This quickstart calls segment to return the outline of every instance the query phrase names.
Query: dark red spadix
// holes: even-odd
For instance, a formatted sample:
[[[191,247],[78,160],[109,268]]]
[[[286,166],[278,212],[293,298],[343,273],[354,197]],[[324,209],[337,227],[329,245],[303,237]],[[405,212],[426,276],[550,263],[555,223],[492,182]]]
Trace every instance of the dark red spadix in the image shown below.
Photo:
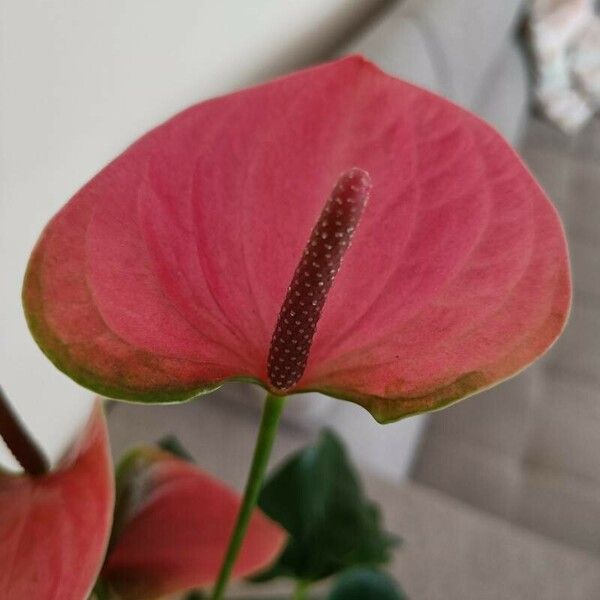
[[[284,391],[296,384],[304,373],[315,331],[329,291],[340,267],[344,255],[349,246],[369,196],[371,182],[368,173],[358,168],[353,168],[341,175],[324,207],[307,243],[288,290],[272,337],[267,364],[270,383],[277,389]]]

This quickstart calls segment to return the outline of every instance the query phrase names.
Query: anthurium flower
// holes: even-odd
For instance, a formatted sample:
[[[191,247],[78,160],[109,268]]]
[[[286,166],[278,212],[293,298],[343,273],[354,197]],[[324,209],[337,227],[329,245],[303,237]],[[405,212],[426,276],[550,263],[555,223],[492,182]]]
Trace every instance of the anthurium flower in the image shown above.
[[[387,75],[361,57],[350,57],[191,107],[141,138],[84,186],[50,222],[32,254],[22,296],[30,328],[39,345],[60,369],[82,384],[107,396],[143,401],[178,401],[213,389],[228,380],[252,380],[276,395],[318,391],[361,404],[381,422],[439,408],[515,374],[546,350],[562,331],[570,303],[570,276],[565,239],[556,211],[508,143],[479,118],[435,95]]]
[[[240,498],[235,492],[192,464],[154,447],[144,447],[132,451],[124,460],[117,472],[117,496],[113,537],[101,579],[123,600],[151,600],[191,589],[211,586],[216,580],[240,504]],[[285,531],[257,509],[253,513],[247,535],[233,570],[233,577],[243,577],[269,566],[281,551],[286,539]]]
[[[106,425],[101,408],[98,403],[81,438],[71,449],[54,472],[40,476],[20,475],[0,471],[0,584],[0,599],[66,600],[81,600],[88,597],[100,570],[109,537],[113,511],[114,485]]]

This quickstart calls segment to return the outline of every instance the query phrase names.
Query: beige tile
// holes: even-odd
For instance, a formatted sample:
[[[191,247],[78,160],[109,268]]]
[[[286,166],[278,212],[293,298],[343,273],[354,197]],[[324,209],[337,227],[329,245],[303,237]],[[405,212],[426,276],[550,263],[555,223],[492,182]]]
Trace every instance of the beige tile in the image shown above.
[[[519,458],[524,450],[532,421],[535,415],[534,408],[540,375],[536,367],[532,367],[518,376],[487,391],[467,399],[448,409],[432,415],[427,429],[426,438],[442,436],[470,443],[502,453],[509,457]]]
[[[509,518],[520,480],[520,460],[512,459],[503,454],[472,443],[441,435],[433,436],[426,437],[416,462],[412,478],[419,483],[424,484],[493,514]]]
[[[569,153],[575,143],[572,137],[567,135],[544,119],[534,116],[529,120],[522,145],[524,147],[549,150]]]
[[[568,193],[571,159],[569,155],[551,148],[530,146],[526,145],[521,148],[521,154],[525,162],[533,174],[562,215],[565,208],[565,204]]]
[[[600,315],[600,244],[593,244],[575,239],[571,239],[569,244],[573,276],[573,281],[575,293],[575,302],[588,305],[594,306]],[[600,204],[600,189],[598,201]]]
[[[583,130],[577,137],[574,143],[574,152],[575,156],[583,158],[585,160],[596,160],[600,161],[600,117],[596,117]]]
[[[547,355],[546,364],[551,370],[559,373],[563,372],[579,379],[582,384],[595,386],[600,384],[600,312],[593,307],[582,305],[576,302],[573,307],[567,327],[562,335]]]
[[[565,214],[565,220],[569,239],[585,242],[600,247],[600,162],[589,162],[581,160],[573,163],[569,177],[569,186],[567,196],[567,206]]]
[[[531,465],[553,471],[583,478],[598,485],[598,503],[600,503],[600,388],[587,388],[575,379],[570,381],[566,378],[555,377],[547,381],[543,401],[537,413],[528,448],[525,457],[525,468]]]
[[[406,484],[398,490],[371,480],[368,490],[382,501],[387,525],[405,539],[404,545],[396,555],[392,569],[405,588],[410,598],[428,600],[528,600],[535,598],[546,600],[597,600],[600,596],[600,562],[589,555],[522,530],[507,522],[481,513],[430,489],[413,484]]]
[[[600,487],[583,479],[541,468],[530,468],[525,473],[513,520],[520,525],[564,543],[594,553],[598,553],[600,546]]]

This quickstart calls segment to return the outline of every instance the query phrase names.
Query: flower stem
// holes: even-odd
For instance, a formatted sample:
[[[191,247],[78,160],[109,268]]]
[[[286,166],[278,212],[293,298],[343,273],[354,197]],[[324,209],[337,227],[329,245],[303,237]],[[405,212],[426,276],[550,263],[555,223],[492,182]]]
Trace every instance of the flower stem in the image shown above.
[[[0,436],[4,441],[6,445],[25,472],[33,476],[39,476],[45,474],[48,470],[49,466],[46,458],[36,444],[23,425],[10,405],[8,399],[0,387]]]
[[[302,580],[298,580],[296,584],[294,592],[293,600],[307,600],[307,593],[310,584],[307,582]]]
[[[268,394],[266,398],[251,467],[246,486],[242,503],[229,544],[219,575],[218,579],[211,596],[212,600],[221,600],[231,574],[247,530],[252,512],[256,505],[263,480],[285,402],[285,397]]]

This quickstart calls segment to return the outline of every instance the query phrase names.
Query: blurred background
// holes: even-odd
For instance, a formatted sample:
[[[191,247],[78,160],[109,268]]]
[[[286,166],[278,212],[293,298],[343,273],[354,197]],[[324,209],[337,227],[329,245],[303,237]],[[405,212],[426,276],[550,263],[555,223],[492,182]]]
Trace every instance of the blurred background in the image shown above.
[[[324,424],[339,432],[366,473],[369,486],[382,503],[390,527],[406,540],[393,568],[411,598],[454,600],[541,597],[598,600],[600,593],[600,121],[593,113],[600,102],[600,23],[591,0],[248,0],[211,1],[107,0],[103,2],[0,0],[0,270],[2,277],[0,324],[0,382],[40,444],[55,461],[89,414],[92,397],[53,368],[30,339],[20,307],[20,289],[27,258],[44,224],[82,184],[140,134],[189,104],[348,52],[361,52],[390,73],[426,87],[483,116],[515,146],[557,206],[569,237],[576,297],[566,333],[544,359],[513,380],[449,410],[380,427],[359,407],[313,395],[291,399],[273,461],[312,439]],[[241,488],[253,444],[261,392],[249,386],[233,385],[184,406],[151,408],[111,404],[109,418],[115,455],[139,441],[155,439],[169,430],[177,434],[202,465]],[[0,447],[0,463],[14,467],[8,452]]]

